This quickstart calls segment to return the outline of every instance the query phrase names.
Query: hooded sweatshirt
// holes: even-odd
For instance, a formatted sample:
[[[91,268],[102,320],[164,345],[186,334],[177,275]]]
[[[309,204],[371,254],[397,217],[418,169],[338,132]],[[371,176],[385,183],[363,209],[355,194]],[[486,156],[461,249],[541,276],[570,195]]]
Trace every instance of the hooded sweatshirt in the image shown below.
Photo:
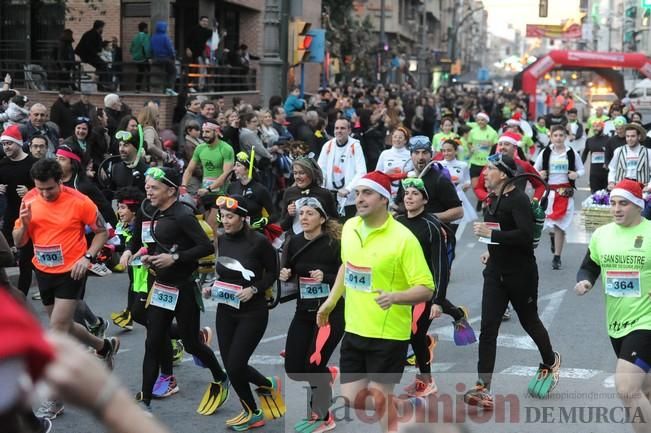
[[[167,34],[168,23],[164,21],[157,21],[155,28],[155,33],[151,38],[151,51],[153,59],[175,59],[175,51],[170,38]]]

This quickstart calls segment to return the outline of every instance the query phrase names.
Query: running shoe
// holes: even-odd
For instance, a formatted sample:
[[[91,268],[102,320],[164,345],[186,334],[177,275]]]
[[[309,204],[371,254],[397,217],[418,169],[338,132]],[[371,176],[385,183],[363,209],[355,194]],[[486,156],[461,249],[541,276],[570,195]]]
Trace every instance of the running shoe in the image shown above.
[[[327,366],[331,376],[330,385],[331,386],[333,386],[336,381],[337,378],[340,373],[340,371],[339,367],[335,366]]]
[[[39,424],[40,422],[40,427],[37,431],[37,433],[50,433],[53,431],[52,428],[52,422],[50,419],[46,418],[38,418]]]
[[[208,326],[199,329],[199,338],[200,342],[210,347],[210,345],[213,335],[212,329]],[[202,368],[207,368],[200,359],[193,355],[194,364]]]
[[[174,375],[164,375],[160,374],[157,379],[152,392],[152,397],[160,399],[168,397],[179,392],[179,387],[177,383],[176,379]]]
[[[103,277],[112,274],[112,272],[105,264],[101,263],[95,263],[91,265],[90,264],[89,269],[90,271],[98,276]]]
[[[110,317],[112,321],[114,321],[119,317],[123,316],[127,311],[127,309],[124,310],[119,312],[114,312],[110,314]]]
[[[552,390],[556,387],[560,377],[561,357],[558,352],[554,352],[555,359],[554,365],[550,366],[541,363],[537,372],[530,382],[528,388],[528,392],[531,396],[542,399],[547,397]]]
[[[336,428],[336,424],[333,415],[329,411],[327,420],[318,418],[320,417],[316,413],[312,413],[311,419],[307,420],[302,420],[295,424],[294,428],[297,433],[319,433],[328,431],[332,430]]]
[[[419,378],[415,379],[414,383],[411,384],[404,388],[404,392],[410,397],[425,397],[429,395],[437,392],[437,386],[433,378],[430,377],[429,380],[423,380]]]
[[[62,402],[51,400],[53,401],[45,401],[39,408],[36,413],[36,416],[40,418],[45,418],[51,420],[56,418],[64,413],[64,406]]]
[[[227,400],[229,396],[229,380],[225,380],[221,382],[210,382],[197,409],[197,413],[208,416],[214,414],[218,408],[222,406]]]
[[[172,346],[173,358],[173,365],[176,366],[180,365],[182,363],[184,356],[184,347],[181,340],[172,339],[171,342]]]
[[[32,300],[41,300],[41,296],[40,291],[37,290],[32,296]]]
[[[147,415],[148,413],[151,417],[152,415],[151,404],[146,402],[143,397],[143,393],[142,392],[138,392],[135,397],[135,399],[138,404],[143,410]]]
[[[561,270],[562,268],[562,263],[560,257],[555,256],[552,261],[552,269],[555,270]]]
[[[109,348],[105,355],[102,357],[106,363],[109,370],[113,370],[114,366],[114,358],[118,351],[120,346],[120,340],[116,337],[112,337],[108,339],[104,339],[105,343],[108,342]]]
[[[98,321],[96,324],[88,326],[88,331],[92,334],[98,338],[102,339],[106,339],[106,332],[111,324],[102,317],[98,316]]]
[[[229,425],[230,429],[237,431],[246,431],[255,428],[261,427],[265,425],[265,421],[263,412],[260,408],[255,411],[246,413],[245,417],[241,419],[238,423]]]
[[[508,305],[502,317],[502,321],[509,321],[511,318],[511,310],[509,306]]]
[[[493,403],[493,398],[488,389],[481,381],[478,381],[474,388],[468,391],[464,395],[464,402],[469,405],[474,406],[479,406],[487,410],[492,410],[494,402]]]

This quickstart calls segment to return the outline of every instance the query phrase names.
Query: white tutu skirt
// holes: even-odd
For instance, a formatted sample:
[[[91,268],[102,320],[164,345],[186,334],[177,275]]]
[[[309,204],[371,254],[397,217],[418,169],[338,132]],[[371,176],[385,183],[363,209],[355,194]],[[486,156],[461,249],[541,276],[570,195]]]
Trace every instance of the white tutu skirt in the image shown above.
[[[462,203],[462,207],[464,212],[464,216],[460,219],[453,222],[454,224],[458,224],[467,223],[476,220],[478,216],[475,210],[475,208],[470,201],[461,187],[456,187],[457,194]]]
[[[545,228],[553,229],[554,227],[558,227],[565,232],[571,225],[574,212],[574,198],[570,197],[568,201],[567,209],[565,215],[561,219],[557,220],[552,220],[548,218],[545,220],[544,227]],[[546,212],[546,216],[552,213],[556,192],[554,191],[550,191],[548,204]]]

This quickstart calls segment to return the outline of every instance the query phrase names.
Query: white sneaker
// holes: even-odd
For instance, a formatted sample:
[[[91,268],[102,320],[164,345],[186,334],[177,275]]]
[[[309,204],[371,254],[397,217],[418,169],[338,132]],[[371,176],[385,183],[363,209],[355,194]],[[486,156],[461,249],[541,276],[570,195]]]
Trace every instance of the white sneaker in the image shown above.
[[[40,418],[45,418],[51,420],[64,413],[64,406],[62,402],[54,401],[45,401],[37,411],[36,416]]]
[[[89,269],[90,271],[99,276],[102,277],[112,274],[112,272],[105,264],[95,263],[91,265],[90,264]]]

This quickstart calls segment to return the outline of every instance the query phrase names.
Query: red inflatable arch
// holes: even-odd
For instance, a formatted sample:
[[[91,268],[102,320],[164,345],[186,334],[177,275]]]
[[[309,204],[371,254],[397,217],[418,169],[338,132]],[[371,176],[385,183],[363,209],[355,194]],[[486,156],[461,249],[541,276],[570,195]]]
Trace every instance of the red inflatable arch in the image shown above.
[[[536,97],[536,93],[537,81],[548,72],[559,67],[604,68],[634,68],[639,70],[643,74],[651,79],[651,59],[645,55],[640,53],[596,52],[553,50],[530,65],[522,72],[522,90],[529,95],[529,119],[535,119]]]

